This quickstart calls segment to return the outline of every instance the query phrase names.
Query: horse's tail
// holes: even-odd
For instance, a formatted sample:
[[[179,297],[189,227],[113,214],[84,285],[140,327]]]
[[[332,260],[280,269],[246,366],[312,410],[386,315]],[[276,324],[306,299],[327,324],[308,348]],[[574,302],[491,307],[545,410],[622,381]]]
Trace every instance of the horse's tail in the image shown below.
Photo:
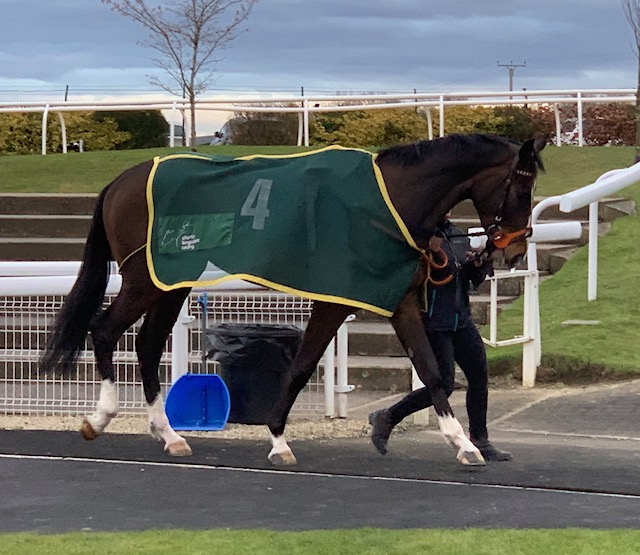
[[[103,302],[110,273],[111,251],[107,238],[103,220],[103,205],[108,186],[98,196],[90,231],[85,246],[81,267],[76,281],[55,319],[52,333],[49,338],[45,350],[40,359],[40,370],[47,372],[56,372],[69,373],[74,369],[81,349],[83,348],[91,320],[97,313]]]

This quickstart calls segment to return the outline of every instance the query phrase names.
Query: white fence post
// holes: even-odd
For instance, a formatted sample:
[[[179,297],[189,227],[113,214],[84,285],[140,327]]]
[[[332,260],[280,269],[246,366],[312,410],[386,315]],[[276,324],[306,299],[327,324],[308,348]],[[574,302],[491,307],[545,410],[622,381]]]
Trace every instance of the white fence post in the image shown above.
[[[47,145],[47,128],[48,122],[49,104],[46,104],[44,108],[42,120],[42,128],[41,145],[41,149],[42,155],[46,155]]]
[[[303,101],[303,111],[304,133],[304,146],[309,146],[309,102],[306,97]]]
[[[335,339],[332,339],[325,351],[323,357],[324,379],[325,409],[325,416],[333,418],[335,415]]]
[[[181,376],[188,372],[189,356],[189,326],[196,318],[189,313],[189,297],[182,306],[178,317],[172,329],[171,368],[171,383],[175,383]]]
[[[578,127],[578,146],[584,146],[583,127],[583,108],[582,93],[578,91],[577,96],[577,113],[578,123],[577,121]]]
[[[339,328],[337,334],[337,354],[336,377],[337,411],[336,416],[340,418],[348,417],[347,394],[353,390],[354,386],[348,384],[348,322],[355,317],[350,315]]]

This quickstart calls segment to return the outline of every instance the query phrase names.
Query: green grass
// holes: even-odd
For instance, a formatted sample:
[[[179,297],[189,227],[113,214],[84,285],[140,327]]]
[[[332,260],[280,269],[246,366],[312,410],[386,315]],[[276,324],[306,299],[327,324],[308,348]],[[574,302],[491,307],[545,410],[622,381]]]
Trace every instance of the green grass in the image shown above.
[[[587,265],[587,248],[582,248],[557,275],[541,284],[540,291],[543,361],[541,375],[556,379],[600,379],[603,375],[626,376],[640,371],[640,351],[637,347],[637,321],[640,314],[640,296],[638,292],[640,269],[640,221],[635,216],[616,220],[611,231],[599,240],[598,300],[590,303],[586,301]],[[66,155],[0,156],[0,192],[97,193],[123,170],[155,156],[184,150],[163,148],[132,151],[71,153]],[[542,153],[547,172],[539,177],[536,195],[547,196],[560,194],[591,183],[607,170],[629,166],[634,159],[633,147],[561,147],[547,146]],[[488,354],[493,372],[520,374],[521,347],[490,349]],[[226,145],[211,147],[197,147],[200,152],[239,156],[253,153],[282,154],[309,150],[301,147],[246,147]],[[500,315],[498,326],[501,339],[522,330],[522,305],[520,301]],[[598,326],[564,326],[560,323],[568,319],[592,319],[602,321]],[[640,208],[640,184],[621,190],[620,195],[635,200]]]
[[[126,151],[108,151],[60,154],[17,156],[0,156],[0,192],[45,193],[96,193],[103,189],[109,182],[126,169],[159,155],[189,151],[184,148],[157,148]],[[311,150],[303,147],[249,147],[221,145],[197,147],[198,152],[237,156],[259,153],[264,154],[279,154]]]
[[[640,530],[621,530],[599,531],[579,529],[547,530],[485,530],[477,529],[455,530],[395,530],[360,529],[352,530],[297,532],[277,532],[261,530],[234,531],[224,530],[196,531],[151,531],[136,533],[79,533],[60,535],[20,534],[0,535],[0,552],[7,555],[43,553],[50,555],[71,555],[82,554],[93,555],[130,553],[156,555],[197,554],[236,555],[248,554],[271,555],[289,554],[320,555],[362,554],[377,555],[416,553],[440,555],[509,555],[570,554],[574,555],[637,554],[640,543]]]

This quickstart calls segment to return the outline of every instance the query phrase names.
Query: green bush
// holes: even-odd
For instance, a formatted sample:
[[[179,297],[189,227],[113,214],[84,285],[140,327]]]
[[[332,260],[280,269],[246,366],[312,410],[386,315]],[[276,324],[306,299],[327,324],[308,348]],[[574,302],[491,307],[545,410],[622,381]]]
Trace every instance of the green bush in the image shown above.
[[[96,112],[93,117],[98,122],[104,122],[108,120],[113,120],[117,125],[119,130],[130,134],[130,138],[114,146],[118,150],[138,149],[160,147],[166,146],[169,129],[169,124],[159,110],[140,110],[138,111],[118,111]]]

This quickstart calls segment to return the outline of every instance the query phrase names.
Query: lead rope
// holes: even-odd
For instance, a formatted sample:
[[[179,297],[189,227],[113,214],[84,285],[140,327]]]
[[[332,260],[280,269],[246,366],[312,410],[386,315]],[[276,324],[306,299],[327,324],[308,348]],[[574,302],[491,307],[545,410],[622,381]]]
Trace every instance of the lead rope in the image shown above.
[[[427,273],[425,281],[425,287],[427,282],[437,286],[443,285],[448,283],[454,278],[453,274],[450,274],[441,280],[434,279],[432,275],[432,270],[440,270],[445,269],[448,263],[448,257],[442,248],[438,248],[437,250],[427,252],[423,251],[422,255],[427,267]],[[441,260],[441,262],[436,261],[436,253]]]

